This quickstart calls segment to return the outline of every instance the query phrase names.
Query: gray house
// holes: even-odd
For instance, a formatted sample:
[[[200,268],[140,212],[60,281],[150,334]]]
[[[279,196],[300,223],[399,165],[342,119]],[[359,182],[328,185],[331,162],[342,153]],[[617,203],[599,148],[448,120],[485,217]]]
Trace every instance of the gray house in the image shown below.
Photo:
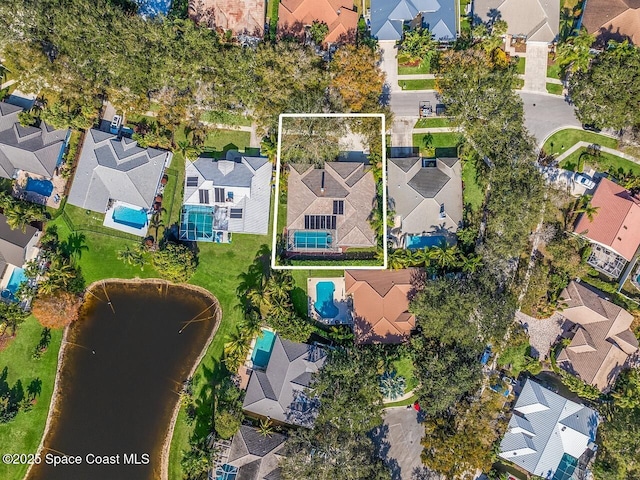
[[[391,40],[401,40],[403,36],[403,31],[405,24],[411,28],[423,27],[428,29],[436,40],[443,41],[455,40],[457,36],[456,0],[371,0],[371,34],[380,41]]]
[[[222,467],[225,472],[235,473],[235,480],[273,480],[280,479],[280,470],[278,464],[281,457],[281,452],[286,440],[286,436],[275,432],[265,436],[258,432],[255,428],[243,424],[233,438],[229,452],[226,468]]]
[[[119,201],[146,210],[152,208],[165,165],[169,164],[172,153],[152,148],[140,148],[136,141],[129,138],[116,136],[100,130],[90,129],[86,134],[67,203],[89,210],[105,214],[112,201]]]
[[[568,479],[585,465],[595,449],[594,445],[599,419],[597,412],[589,408],[565,398],[545,388],[531,380],[527,380],[515,404],[513,414],[509,422],[508,429],[501,443],[499,456],[513,463],[530,473],[548,479]]]
[[[326,359],[326,353],[322,348],[312,345],[301,343],[294,343],[276,336],[269,361],[264,371],[254,369],[249,380],[243,405],[243,409],[247,414],[259,417],[267,417],[279,423],[302,426],[311,428],[317,415],[319,404],[318,399],[308,397],[303,391],[310,386],[313,374],[321,369]]]
[[[195,162],[186,161],[184,197],[180,230],[180,238],[192,241],[217,241],[229,232],[238,233],[267,234],[269,226],[269,216],[272,170],[272,166],[266,157],[253,157],[240,154],[235,151],[228,151],[225,159],[219,159],[200,157]]]
[[[459,158],[444,158],[430,159],[415,157],[408,158],[390,158],[388,164],[388,187],[389,201],[396,214],[392,234],[395,238],[397,246],[405,246],[411,248],[413,239],[429,236],[434,237],[434,242],[444,237],[451,239],[455,238],[455,233],[461,224],[463,217],[462,183],[461,178],[461,166]],[[427,246],[422,244],[415,247]]]
[[[21,170],[47,178],[53,177],[56,167],[61,163],[71,130],[57,130],[42,121],[39,127],[24,127],[19,122],[18,115],[23,109],[18,106],[4,102],[0,102],[0,177],[9,178],[14,178],[17,172]]]
[[[6,216],[0,214],[0,276],[3,275],[8,265],[16,267],[22,267],[26,261],[34,257],[36,252],[35,247],[38,242],[40,231],[30,225],[26,225],[24,231],[20,229],[12,230],[8,225]]]

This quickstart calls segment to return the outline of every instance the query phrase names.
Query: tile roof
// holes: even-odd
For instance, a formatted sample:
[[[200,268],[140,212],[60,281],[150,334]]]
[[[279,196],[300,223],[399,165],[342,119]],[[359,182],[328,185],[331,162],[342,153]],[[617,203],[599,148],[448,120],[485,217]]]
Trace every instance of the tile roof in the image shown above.
[[[638,341],[629,329],[633,319],[632,315],[620,307],[606,300],[602,293],[591,287],[573,280],[561,294],[561,300],[564,306],[560,313],[574,325],[574,334],[570,344],[559,353],[557,360],[559,366],[601,390],[606,391],[613,385],[618,374],[625,364],[630,354],[634,353],[638,347]]]
[[[597,187],[590,204],[597,209],[591,221],[585,213],[580,216],[574,228],[574,232],[610,248],[630,262],[640,244],[640,199],[632,196],[630,192],[606,178],[602,178]]]
[[[310,25],[315,21],[328,25],[329,31],[324,40],[325,45],[341,41],[350,41],[354,38],[358,20],[358,13],[354,10],[353,2],[342,0],[280,0],[278,15],[278,29],[280,33],[293,34],[297,35],[304,31],[302,27]]]
[[[208,22],[225,31],[230,30],[236,35],[245,34],[252,36],[262,37],[265,23],[265,0],[190,0],[188,11],[190,18],[197,21],[208,20]]]
[[[525,35],[529,41],[537,41],[550,43],[556,40],[559,30],[560,0],[475,0],[473,6],[474,16],[483,22],[492,21],[495,12],[499,12],[499,18],[506,21],[508,26],[507,32],[512,35]]]
[[[403,35],[403,23],[413,21],[421,12],[422,16],[422,25],[428,29],[439,40],[454,40],[457,34],[456,26],[455,1],[451,0],[371,0],[371,31],[373,36],[380,40],[400,40]]]
[[[361,344],[378,343],[400,343],[407,340],[410,333],[415,327],[415,315],[409,313],[409,296],[413,289],[413,285],[422,272],[418,269],[393,270],[374,271],[360,270],[345,270],[345,291],[352,299],[352,315],[354,319],[354,331],[357,343]]]
[[[565,454],[579,459],[595,439],[599,418],[597,412],[589,408],[571,401],[543,387],[529,379],[525,384],[515,404],[513,414],[509,422],[508,429],[501,442],[499,456],[517,465],[530,473],[546,478],[552,478]]]
[[[606,42],[610,39],[620,41],[627,39],[636,44],[640,41],[640,0],[588,0],[585,5],[582,17],[582,24],[587,30],[590,33],[598,35],[602,41]]]

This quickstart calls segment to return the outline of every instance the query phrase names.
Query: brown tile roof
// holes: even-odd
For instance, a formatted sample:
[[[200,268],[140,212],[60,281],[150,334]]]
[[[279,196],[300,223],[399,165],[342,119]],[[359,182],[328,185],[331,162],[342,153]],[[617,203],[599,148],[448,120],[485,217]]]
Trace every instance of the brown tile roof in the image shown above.
[[[330,29],[324,41],[325,44],[334,43],[343,39],[348,40],[352,39],[356,30],[358,19],[358,13],[354,10],[353,2],[345,0],[281,0],[278,13],[278,30],[282,33],[298,35],[302,33],[305,25],[311,25],[314,21],[325,22]]]
[[[586,382],[604,391],[608,390],[613,384],[618,374],[623,367],[629,355],[638,349],[638,340],[629,328],[633,319],[630,313],[606,300],[601,292],[589,286],[572,281],[562,293],[561,297],[565,307],[560,313],[575,325],[575,332],[570,344],[559,355],[557,361],[562,368],[576,375]]]
[[[602,178],[591,201],[591,206],[598,208],[591,221],[586,214],[582,214],[575,225],[574,232],[598,243],[608,246],[630,262],[640,243],[640,200],[634,197],[624,188],[605,178]]]
[[[582,23],[589,33],[597,34],[605,42],[610,39],[621,41],[627,39],[636,44],[640,43],[640,0],[587,0],[583,15]]]
[[[189,7],[188,12],[190,18],[200,23],[204,23],[211,27],[216,27],[225,30],[231,30],[235,35],[242,34],[247,34],[262,37],[265,20],[265,0],[189,0]]]
[[[409,297],[413,289],[413,284],[421,271],[417,269],[405,269],[396,271],[386,270],[380,271],[358,270],[345,270],[345,282],[346,294],[352,296],[355,339],[357,344],[383,343],[394,344],[403,342],[407,340],[411,331],[415,326],[415,316],[409,313]]]

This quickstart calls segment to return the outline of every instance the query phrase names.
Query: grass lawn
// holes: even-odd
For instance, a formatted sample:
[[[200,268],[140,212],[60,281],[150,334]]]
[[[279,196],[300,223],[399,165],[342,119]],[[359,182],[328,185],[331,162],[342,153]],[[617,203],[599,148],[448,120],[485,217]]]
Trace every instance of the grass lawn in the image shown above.
[[[586,147],[582,147],[574,152],[566,158],[560,162],[560,166],[568,170],[574,171],[578,170],[578,164],[580,164],[580,171],[584,171],[586,166],[590,166],[599,171],[609,173],[615,177],[620,178],[630,171],[635,176],[640,176],[640,165],[634,163],[621,157],[604,152],[602,152],[597,156],[588,155]]]
[[[413,405],[418,399],[417,395],[414,395],[404,400],[398,401],[397,402],[385,403],[384,406],[386,408],[395,407],[399,407],[404,406]]]
[[[468,205],[473,212],[477,212],[482,206],[485,197],[484,190],[479,184],[477,180],[477,171],[475,163],[470,161],[463,161],[462,168],[463,194],[463,199],[465,206]]]
[[[204,151],[215,158],[223,158],[228,150],[237,150],[241,152],[245,152],[254,154],[259,153],[259,149],[249,149],[250,137],[250,132],[234,130],[212,130],[208,135],[204,143]],[[184,128],[179,128],[175,135],[175,139],[176,143],[185,139]]]
[[[267,21],[272,20],[276,22],[277,22],[278,16],[279,0],[268,0],[267,5]]]
[[[394,362],[393,361],[393,366],[396,370],[398,376],[401,376],[405,378],[406,385],[405,386],[405,392],[412,391],[418,384],[417,380],[414,375],[414,367],[413,360],[408,356],[403,356]]]
[[[568,128],[555,133],[545,141],[543,148],[545,152],[552,154],[559,154],[581,141],[592,143],[615,149],[618,145],[617,139],[591,132],[585,131],[580,129]]]
[[[423,61],[417,66],[410,66],[402,65],[409,62],[410,58],[407,54],[399,54],[398,57],[398,75],[424,74],[430,74],[430,63]]]
[[[546,83],[546,86],[547,92],[556,95],[562,95],[563,89],[563,85],[552,83]]]
[[[510,365],[509,371],[514,378],[518,377],[521,371],[523,371],[527,363],[526,357],[529,353],[530,347],[528,343],[522,343],[509,346],[498,356],[497,363],[499,367],[503,367]]]
[[[451,120],[446,117],[434,117],[432,118],[425,118],[419,119],[416,123],[414,128],[434,128],[451,127]]]
[[[413,146],[420,147],[420,155],[427,157],[453,157],[457,156],[457,147],[460,143],[462,139],[461,134],[454,132],[447,132],[449,133],[417,134],[413,134]],[[431,137],[431,143],[429,147],[425,147],[424,139],[429,136]]]
[[[433,90],[435,87],[435,79],[423,79],[421,80],[400,80],[398,83],[403,90]]]
[[[550,78],[560,79],[560,69],[557,63],[547,67],[547,77]]]
[[[524,74],[525,72],[526,58],[524,57],[519,57],[518,60],[516,67],[516,73],[519,74]]]
[[[208,111],[202,114],[202,120],[208,122],[221,124],[233,126],[251,126],[252,122],[251,120],[243,115],[235,113],[224,112],[214,111]]]
[[[38,321],[33,317],[29,317],[23,324],[18,327],[17,335],[5,349],[0,352],[0,369],[7,368],[6,387],[13,388],[17,381],[21,381],[26,396],[26,388],[33,380],[38,379],[41,383],[41,392],[36,398],[36,402],[32,409],[27,412],[21,411],[10,423],[0,424],[0,450],[4,453],[35,453],[43,434],[52,394],[57,363],[57,356],[61,344],[62,330],[52,330],[50,346],[40,359],[36,360],[31,357],[40,339],[42,328]],[[19,480],[23,478],[28,466],[6,465],[0,462],[0,477],[4,480]]]

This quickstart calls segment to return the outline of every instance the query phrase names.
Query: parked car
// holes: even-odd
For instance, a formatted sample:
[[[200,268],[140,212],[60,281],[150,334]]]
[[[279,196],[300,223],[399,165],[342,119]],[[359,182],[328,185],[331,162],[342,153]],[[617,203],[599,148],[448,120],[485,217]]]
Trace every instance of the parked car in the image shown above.
[[[595,183],[589,176],[576,172],[574,175],[573,179],[576,184],[583,186],[587,189],[589,190],[595,187]]]
[[[433,110],[430,101],[421,101],[419,105],[419,114],[420,118],[423,118],[431,116],[433,114]]]
[[[119,115],[114,115],[113,119],[110,125],[110,133],[116,135],[119,133],[121,125],[122,125],[122,117]]]

